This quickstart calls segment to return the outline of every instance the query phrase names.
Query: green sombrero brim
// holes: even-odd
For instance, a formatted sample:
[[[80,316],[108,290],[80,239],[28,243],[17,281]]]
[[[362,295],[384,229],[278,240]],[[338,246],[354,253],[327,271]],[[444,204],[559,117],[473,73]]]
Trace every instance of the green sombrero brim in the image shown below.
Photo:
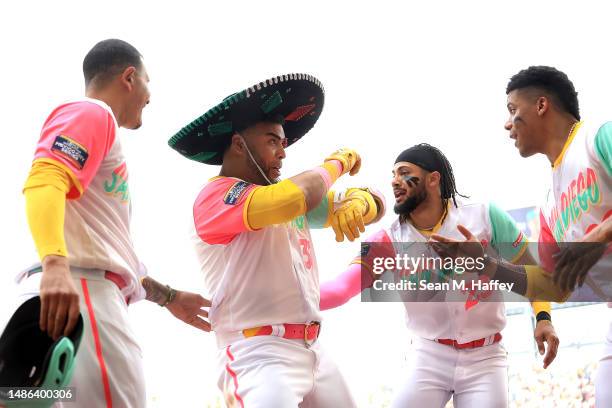
[[[218,165],[222,164],[223,152],[229,144],[234,133],[254,124],[272,118],[284,118],[283,126],[288,146],[294,143],[306,134],[318,120],[324,104],[324,90],[319,80],[309,74],[288,74],[269,79],[230,96],[184,127],[168,140],[168,145],[189,159],[207,164]]]

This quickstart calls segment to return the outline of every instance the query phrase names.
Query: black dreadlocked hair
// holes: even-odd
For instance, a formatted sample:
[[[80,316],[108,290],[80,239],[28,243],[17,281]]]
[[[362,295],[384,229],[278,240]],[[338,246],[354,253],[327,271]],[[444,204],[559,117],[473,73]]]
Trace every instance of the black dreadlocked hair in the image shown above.
[[[547,66],[532,66],[523,70],[511,77],[506,89],[506,95],[517,89],[530,88],[538,89],[544,92],[550,96],[554,104],[560,109],[572,115],[576,120],[580,120],[579,105],[577,94],[573,84],[569,79],[566,74],[553,67]]]
[[[441,167],[441,171],[439,171],[441,175],[441,184],[440,182],[441,196],[443,201],[443,205],[446,207],[449,199],[452,199],[454,205],[457,209],[456,195],[465,198],[470,198],[459,193],[456,187],[456,184],[452,167],[445,155],[437,148],[427,143],[421,143],[416,146],[428,151],[428,152],[434,156],[435,160]]]

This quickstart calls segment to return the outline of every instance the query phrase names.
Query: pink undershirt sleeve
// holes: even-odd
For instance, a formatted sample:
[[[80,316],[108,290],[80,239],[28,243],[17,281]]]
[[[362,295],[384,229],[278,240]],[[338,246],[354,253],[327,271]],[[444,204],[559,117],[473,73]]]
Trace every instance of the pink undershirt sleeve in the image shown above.
[[[346,303],[353,297],[359,294],[362,290],[371,286],[373,282],[371,274],[366,270],[364,270],[364,277],[362,283],[362,264],[355,263],[350,265],[347,269],[333,280],[325,282],[320,285],[320,310],[326,310],[338,307]]]

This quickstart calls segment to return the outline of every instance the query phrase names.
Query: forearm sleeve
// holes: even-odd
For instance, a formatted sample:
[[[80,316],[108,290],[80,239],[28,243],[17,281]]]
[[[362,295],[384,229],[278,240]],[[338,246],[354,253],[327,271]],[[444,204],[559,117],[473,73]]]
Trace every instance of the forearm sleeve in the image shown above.
[[[72,185],[70,176],[61,167],[45,162],[35,162],[24,187],[24,193],[26,204],[26,213],[31,233],[38,253],[41,260],[48,255],[68,256],[64,237],[64,224],[66,196]]]
[[[530,266],[526,265],[525,268],[527,275],[527,288],[526,297],[531,300],[535,300],[544,299],[561,303],[566,301],[572,291],[563,291],[554,283],[550,274],[540,267],[538,266]]]
[[[253,192],[247,207],[247,217],[249,226],[254,229],[262,228],[267,226],[291,221],[295,218],[306,213],[306,203],[304,194],[300,188],[290,180],[287,179],[273,185],[256,187]]]
[[[551,306],[550,302],[544,301],[534,301],[531,303],[533,311],[535,317],[538,313],[543,311],[549,313],[547,314],[551,314]]]

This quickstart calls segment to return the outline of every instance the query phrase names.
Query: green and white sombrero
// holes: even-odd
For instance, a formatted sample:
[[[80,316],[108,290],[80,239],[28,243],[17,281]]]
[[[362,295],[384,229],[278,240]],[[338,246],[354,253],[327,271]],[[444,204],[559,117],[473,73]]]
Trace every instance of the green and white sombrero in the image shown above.
[[[230,145],[232,135],[258,122],[270,120],[283,124],[288,147],[306,134],[314,125],[320,116],[324,102],[324,89],[319,80],[309,74],[289,74],[275,77],[259,83],[242,91],[233,94],[184,127],[168,140],[168,145],[187,158],[207,164],[218,165],[222,164],[224,150]]]

